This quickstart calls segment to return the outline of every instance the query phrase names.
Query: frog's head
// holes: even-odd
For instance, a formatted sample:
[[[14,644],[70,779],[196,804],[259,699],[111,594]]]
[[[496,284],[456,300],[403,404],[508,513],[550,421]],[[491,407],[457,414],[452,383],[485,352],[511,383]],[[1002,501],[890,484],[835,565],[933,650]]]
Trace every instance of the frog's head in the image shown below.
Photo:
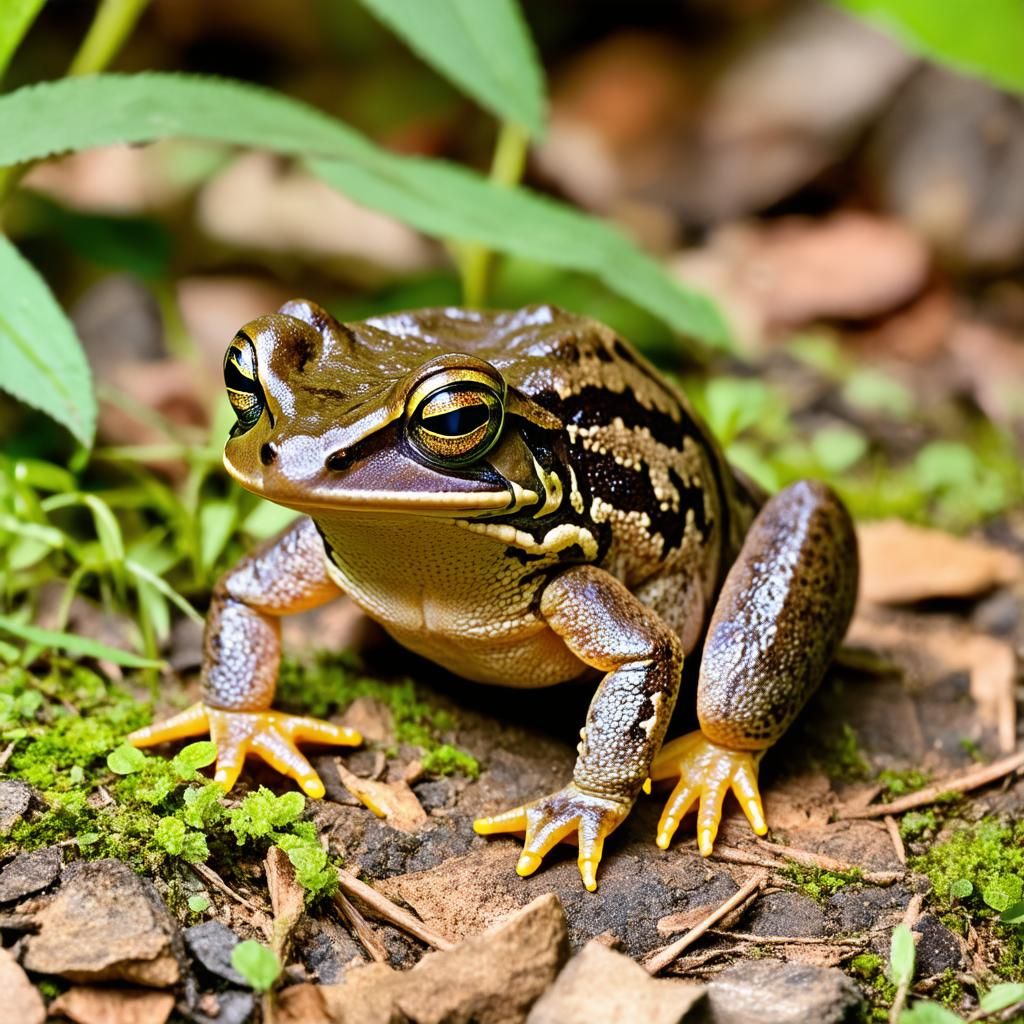
[[[524,428],[542,431],[558,429],[561,421],[509,386],[495,365],[452,338],[421,330],[417,321],[397,333],[386,328],[394,319],[343,325],[308,300],[296,300],[244,326],[230,343],[224,362],[225,383],[237,418],[223,456],[228,471],[245,487],[273,501],[311,514],[336,509],[466,516],[493,514],[546,502],[546,489],[538,486],[537,465],[524,438]]]

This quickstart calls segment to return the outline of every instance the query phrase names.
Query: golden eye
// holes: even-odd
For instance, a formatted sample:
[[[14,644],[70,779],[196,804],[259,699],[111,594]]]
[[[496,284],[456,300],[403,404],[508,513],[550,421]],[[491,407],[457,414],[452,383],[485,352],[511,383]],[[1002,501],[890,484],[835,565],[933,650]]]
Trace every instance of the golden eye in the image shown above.
[[[429,392],[412,408],[408,423],[408,433],[411,441],[429,460],[452,466],[467,465],[477,460],[493,447],[500,435],[504,412],[500,397],[492,388],[476,381],[456,381]]]
[[[265,396],[258,379],[255,348],[247,335],[240,332],[232,341],[226,353],[224,363],[224,376],[228,397],[235,412],[237,421],[230,432],[232,437],[241,435],[253,427],[259,419],[265,406]]]

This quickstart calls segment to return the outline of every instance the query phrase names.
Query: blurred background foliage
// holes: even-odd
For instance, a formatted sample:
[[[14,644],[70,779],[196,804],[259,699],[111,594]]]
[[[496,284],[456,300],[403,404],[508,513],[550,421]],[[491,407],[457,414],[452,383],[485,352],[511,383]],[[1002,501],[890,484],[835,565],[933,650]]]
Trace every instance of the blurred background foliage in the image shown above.
[[[7,0],[0,8],[0,198],[0,389],[0,657],[26,662],[45,644],[80,652],[84,642],[160,656],[179,620],[199,620],[215,577],[255,541],[278,530],[288,515],[228,483],[219,456],[232,417],[221,388],[220,359],[237,326],[299,294],[318,300],[343,320],[418,306],[459,303],[504,307],[547,301],[608,321],[682,383],[737,465],[772,489],[807,474],[831,480],[862,518],[892,515],[1003,535],[1021,519],[1024,400],[1024,152],[1024,10],[1013,0],[989,0],[982,18],[967,0],[843,0],[685,0],[667,5],[487,0],[295,0],[218,0]],[[86,630],[75,614],[83,594],[108,612]]]

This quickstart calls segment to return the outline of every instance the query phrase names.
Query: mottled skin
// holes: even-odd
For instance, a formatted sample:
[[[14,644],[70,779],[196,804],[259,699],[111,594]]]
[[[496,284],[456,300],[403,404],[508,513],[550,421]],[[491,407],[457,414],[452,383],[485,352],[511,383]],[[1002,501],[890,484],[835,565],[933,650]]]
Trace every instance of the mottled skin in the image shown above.
[[[731,787],[757,833],[767,830],[756,783],[759,757],[781,736],[818,683],[850,620],[856,586],[857,556],[852,525],[839,500],[822,484],[799,482],[765,503],[733,473],[683,397],[608,327],[545,306],[489,315],[461,309],[427,310],[341,325],[313,303],[295,301],[243,328],[228,350],[224,376],[239,419],[225,448],[225,465],[242,486],[307,515],[225,575],[214,594],[206,632],[202,704],[131,737],[140,746],[209,731],[220,750],[215,778],[230,788],[248,753],[258,754],[316,798],[324,787],[295,741],[357,744],[359,735],[332,724],[270,711],[280,657],[278,619],[346,594],[404,645],[470,680],[516,686],[544,686],[603,672],[583,728],[572,782],[553,795],[475,823],[478,832],[525,832],[518,873],[530,874],[557,841],[576,838],[582,881],[593,890],[605,837],[624,819],[647,779],[679,779],[658,828],[658,844],[666,847],[686,811],[698,801],[698,843],[710,854],[725,796]],[[706,630],[696,704],[702,729],[661,746],[678,694],[684,657],[694,652]]]

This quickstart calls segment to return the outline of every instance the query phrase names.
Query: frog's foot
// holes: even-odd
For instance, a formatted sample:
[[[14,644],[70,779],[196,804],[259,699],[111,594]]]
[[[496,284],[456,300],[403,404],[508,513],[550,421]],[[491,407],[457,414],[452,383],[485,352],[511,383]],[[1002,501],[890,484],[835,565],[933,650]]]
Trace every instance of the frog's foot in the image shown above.
[[[597,889],[596,872],[602,855],[604,840],[624,819],[630,810],[631,802],[623,802],[586,793],[571,783],[559,791],[496,816],[477,819],[473,826],[476,833],[484,835],[509,832],[525,832],[524,846],[516,867],[517,874],[523,877],[531,875],[540,865],[544,856],[562,839],[576,839],[579,848],[578,865],[583,884],[589,892]]]
[[[699,850],[704,857],[711,855],[721,816],[724,799],[731,788],[742,807],[754,832],[761,836],[768,832],[757,781],[760,752],[734,750],[711,742],[701,731],[695,731],[671,741],[662,748],[651,766],[650,777],[653,781],[679,777],[660,819],[656,842],[661,849],[667,848],[682,819],[695,803],[699,802],[697,818],[697,837]]]
[[[259,756],[276,770],[294,779],[309,798],[323,798],[325,788],[317,773],[295,744],[299,741],[348,746],[361,744],[362,736],[354,730],[309,717],[295,716],[273,711],[242,712],[213,708],[200,703],[165,721],[136,731],[126,738],[135,747],[146,747],[174,740],[209,734],[219,750],[214,779],[227,791],[231,789],[241,772],[246,755],[251,753]]]

